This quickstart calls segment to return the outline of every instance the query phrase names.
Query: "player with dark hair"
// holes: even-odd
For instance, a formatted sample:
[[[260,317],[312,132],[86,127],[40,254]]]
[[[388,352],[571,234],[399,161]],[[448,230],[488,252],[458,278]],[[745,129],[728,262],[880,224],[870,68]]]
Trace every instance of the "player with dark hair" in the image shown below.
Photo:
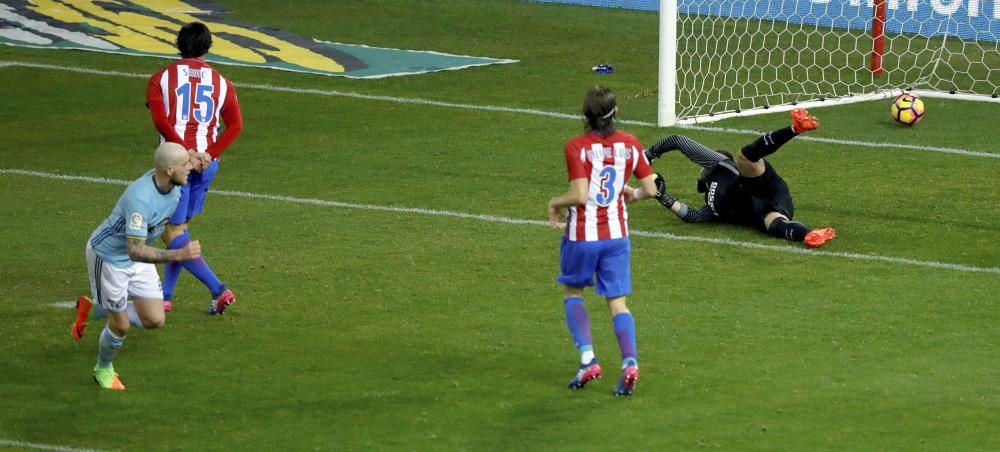
[[[169,249],[181,249],[191,240],[187,225],[192,218],[202,212],[209,188],[219,168],[218,158],[242,132],[242,119],[235,88],[223,75],[205,62],[203,58],[212,45],[212,36],[207,26],[199,21],[183,25],[177,36],[176,45],[182,58],[154,74],[148,82],[146,106],[150,109],[154,125],[160,134],[160,142],[171,142],[181,144],[199,158],[199,164],[190,175],[189,183],[182,188],[180,202],[162,237]],[[221,314],[235,299],[233,294],[218,278],[202,257],[191,261],[167,263],[164,273],[163,295],[165,312],[172,309],[173,292],[183,266],[208,288],[212,298],[209,314]],[[220,119],[226,129],[219,135]]]
[[[642,152],[642,146],[634,135],[614,129],[614,120],[617,110],[615,94],[607,87],[595,86],[588,91],[583,106],[586,133],[567,142],[564,149],[569,181],[569,191],[548,201],[548,213],[553,228],[562,228],[558,218],[568,207],[567,220],[561,244],[561,272],[556,281],[564,285],[564,303],[567,325],[580,356],[580,366],[568,386],[573,389],[583,388],[588,382],[601,376],[602,371],[595,354],[591,339],[590,323],[583,297],[583,288],[596,284],[596,292],[606,298],[622,357],[622,374],[613,394],[624,396],[632,395],[638,375],[634,319],[627,307],[626,296],[631,293],[630,244],[628,233],[626,203],[656,196],[653,172]],[[632,189],[625,185],[633,174],[641,181],[641,188]]]
[[[702,167],[697,186],[699,192],[705,194],[706,205],[695,211],[666,192],[666,183],[661,175],[656,174],[657,200],[685,222],[692,223],[717,221],[754,227],[772,236],[793,241],[803,241],[808,247],[817,248],[837,236],[833,228],[813,229],[794,220],[794,206],[788,186],[764,157],[775,152],[784,144],[799,134],[817,128],[819,122],[804,109],[796,109],[791,112],[792,125],[766,134],[741,149],[735,158],[727,151],[715,151],[686,137],[675,135],[668,136],[646,150],[646,158],[651,161],[672,150],[680,150],[688,159]]]
[[[202,57],[207,54],[212,44],[212,36],[207,26],[200,22],[192,22],[183,26],[179,32],[175,42],[182,58],[197,58]]]

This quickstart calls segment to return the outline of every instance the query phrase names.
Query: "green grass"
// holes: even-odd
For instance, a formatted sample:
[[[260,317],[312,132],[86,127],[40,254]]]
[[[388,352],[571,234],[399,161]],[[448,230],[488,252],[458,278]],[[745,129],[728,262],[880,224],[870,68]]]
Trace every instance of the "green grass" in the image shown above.
[[[188,274],[181,278],[176,306],[162,331],[131,331],[115,364],[129,390],[103,393],[90,381],[100,325],[94,322],[79,344],[68,338],[72,311],[49,306],[87,292],[83,244],[120,195],[122,186],[0,173],[0,210],[6,214],[0,252],[0,357],[0,440],[108,450],[499,449],[879,449],[990,450],[999,448],[998,274],[649,237],[633,238],[633,308],[643,373],[634,398],[612,398],[618,352],[602,300],[587,291],[596,347],[608,374],[581,392],[564,389],[575,365],[556,282],[559,232],[541,226],[211,195],[206,213],[191,225],[212,266],[239,298],[224,318],[204,315],[208,295]],[[215,189],[543,221],[545,201],[566,189],[562,144],[582,129],[574,120],[240,88],[246,131],[225,155]],[[575,113],[588,86],[606,82],[620,94],[623,118],[653,121],[656,99],[640,94],[655,87],[655,14],[493,0],[459,1],[308,2],[280,9],[265,1],[225,1],[235,20],[272,25],[305,36],[343,42],[519,59],[522,63],[407,77],[363,81],[221,66],[236,85],[259,83]],[[837,228],[839,237],[822,250],[996,269],[1000,264],[999,159],[900,148],[897,143],[997,153],[991,134],[1000,106],[929,99],[927,118],[915,128],[897,128],[889,119],[887,101],[815,110],[823,124],[813,137],[887,143],[877,148],[797,140],[768,158],[791,185],[800,221]],[[149,168],[156,137],[143,104],[145,80],[9,67],[0,69],[1,167],[130,180]],[[649,201],[630,208],[631,229],[798,248],[751,230],[723,225],[686,226]],[[0,59],[151,73],[166,61],[101,54],[2,47]],[[648,144],[669,133],[682,132],[713,147],[735,150],[754,137],[730,132],[624,127]],[[679,198],[695,203],[695,166],[672,154],[655,163]],[[722,128],[769,130],[785,125],[785,113],[719,122]],[[577,25],[596,15],[635,32],[599,36]],[[592,74],[589,66],[606,61],[617,65],[613,77]]]

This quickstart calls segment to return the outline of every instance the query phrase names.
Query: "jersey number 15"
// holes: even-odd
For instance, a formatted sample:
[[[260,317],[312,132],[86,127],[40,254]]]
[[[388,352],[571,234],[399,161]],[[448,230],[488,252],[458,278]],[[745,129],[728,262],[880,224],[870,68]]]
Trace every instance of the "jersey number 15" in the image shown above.
[[[214,115],[215,109],[215,102],[211,95],[214,91],[214,86],[210,85],[200,85],[196,84],[194,90],[194,102],[197,108],[194,109],[194,118],[200,123],[207,123],[211,121]],[[180,119],[183,121],[188,121],[192,105],[192,83],[186,82],[174,91],[180,107]]]

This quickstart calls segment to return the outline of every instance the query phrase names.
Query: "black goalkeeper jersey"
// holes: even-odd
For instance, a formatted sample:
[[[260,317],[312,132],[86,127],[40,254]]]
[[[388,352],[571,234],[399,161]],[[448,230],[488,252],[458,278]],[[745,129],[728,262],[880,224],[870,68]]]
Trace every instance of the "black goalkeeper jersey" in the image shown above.
[[[706,175],[705,181],[708,189],[705,195],[706,202],[720,221],[752,227],[765,231],[764,216],[770,212],[779,212],[791,220],[794,215],[794,207],[788,187],[784,180],[780,177],[769,163],[765,161],[766,169],[761,176],[753,178],[745,178],[739,175],[734,160],[728,159],[721,162]]]
[[[755,208],[753,200],[749,190],[744,187],[734,161],[728,158],[720,162],[706,174],[705,181],[706,188],[705,201],[720,221],[748,225],[754,225]]]

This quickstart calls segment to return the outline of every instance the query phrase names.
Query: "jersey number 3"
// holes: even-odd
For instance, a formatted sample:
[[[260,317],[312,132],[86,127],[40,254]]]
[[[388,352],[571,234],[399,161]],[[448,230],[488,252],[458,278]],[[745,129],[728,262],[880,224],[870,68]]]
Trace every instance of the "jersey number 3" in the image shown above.
[[[212,97],[214,90],[214,86],[210,85],[196,85],[193,102],[197,105],[194,111],[194,118],[200,123],[208,123],[213,119],[215,108],[215,103]],[[183,121],[188,121],[192,105],[192,86],[190,82],[186,82],[175,90],[175,94],[179,104],[180,110],[180,119]]]
[[[599,174],[601,178],[600,181],[600,191],[597,193],[596,200],[599,206],[606,206],[610,204],[612,200],[616,198],[615,187],[616,175],[617,177],[616,171],[614,167],[609,166],[603,168]]]

